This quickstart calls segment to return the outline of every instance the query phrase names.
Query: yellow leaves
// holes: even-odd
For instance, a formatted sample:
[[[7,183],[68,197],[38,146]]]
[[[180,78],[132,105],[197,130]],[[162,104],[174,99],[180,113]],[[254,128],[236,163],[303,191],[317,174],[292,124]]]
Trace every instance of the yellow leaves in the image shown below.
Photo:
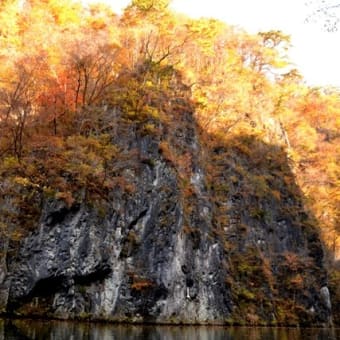
[[[209,103],[209,99],[207,98],[206,93],[202,93],[202,91],[195,91],[195,100],[198,106],[199,105],[201,107],[207,107]]]
[[[151,80],[147,80],[145,83],[146,88],[147,87],[151,87],[150,88],[154,86],[152,81]]]
[[[154,124],[150,123],[148,123],[144,125],[143,128],[144,133],[150,135],[157,133],[157,128]]]
[[[32,183],[31,182],[28,178],[23,177],[19,176],[15,176],[13,179],[13,182],[24,187],[31,186]]]
[[[267,31],[258,33],[258,34],[263,40],[263,45],[269,48],[283,48],[281,49],[287,50],[289,46],[291,38],[290,36],[285,34],[281,31],[277,30],[269,30],[271,31]]]
[[[291,64],[286,60],[273,59],[272,63],[271,64],[274,68],[281,69],[288,67]]]
[[[20,39],[19,35],[20,31],[19,22],[19,10],[20,12],[19,0],[14,0],[12,1],[3,1],[3,3],[0,3],[0,46],[1,50],[1,54],[6,50],[2,50],[4,48],[14,48],[18,46]]]
[[[15,171],[20,167],[20,163],[18,161],[17,157],[10,156],[5,158],[4,158],[0,164],[1,164],[0,169],[1,173],[5,173]]]
[[[214,47],[218,36],[222,33],[225,28],[225,24],[220,21],[213,19],[202,18],[198,20],[193,20],[187,24],[189,31],[193,35],[192,38],[198,45],[201,49],[202,53],[210,56],[214,56]]]
[[[314,151],[317,145],[318,138],[317,133],[314,128],[313,128],[306,122],[300,122],[300,123],[293,136],[292,137],[296,144],[306,152],[310,152]]]
[[[132,2],[132,6],[134,6],[140,10],[143,11],[152,11],[150,10],[157,11],[161,11],[166,9],[169,5],[170,0],[133,0]]]
[[[263,55],[265,62],[275,68],[279,69],[288,67],[290,65],[288,60],[287,53],[288,49],[290,46],[290,36],[284,34],[280,31],[269,31],[267,32],[260,32],[258,36],[262,38],[262,44],[264,48],[263,51]]]
[[[75,25],[79,25],[81,18],[82,11],[82,7],[80,1],[70,0],[46,0],[48,1],[37,0],[31,1],[31,6],[32,16],[40,12],[43,20],[43,15],[47,16],[50,15],[53,19],[55,23],[63,29],[69,28]],[[36,20],[40,18],[37,17]]]
[[[148,107],[147,112],[147,116],[148,116],[154,120],[159,120],[161,116],[160,117],[160,113],[158,109],[153,107]]]

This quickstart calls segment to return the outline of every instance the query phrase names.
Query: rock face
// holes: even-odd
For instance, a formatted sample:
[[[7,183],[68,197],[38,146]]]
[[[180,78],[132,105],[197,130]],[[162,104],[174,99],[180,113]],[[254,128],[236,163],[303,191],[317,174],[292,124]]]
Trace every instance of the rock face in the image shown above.
[[[177,150],[177,158],[171,159],[166,151],[162,136],[138,134],[131,123],[112,141],[121,147],[125,162],[113,164],[123,183],[113,188],[102,203],[93,203],[83,192],[78,201],[69,206],[61,200],[44,199],[41,216],[34,231],[18,243],[10,242],[1,261],[0,309],[7,314],[64,318],[86,318],[119,321],[169,323],[325,324],[330,321],[331,313],[322,249],[318,236],[303,210],[298,191],[290,181],[294,181],[282,149],[249,139],[254,151],[269,159],[267,165],[254,164],[254,155],[241,154],[237,147],[238,143],[217,146],[217,137],[208,137],[215,140],[210,146],[204,140],[203,133],[198,131],[191,113],[187,113],[174,130],[166,132],[168,147]],[[261,188],[262,179],[257,177],[269,163],[271,167],[270,193]],[[254,175],[251,182],[246,174],[239,171],[240,165]],[[282,160],[278,165],[273,155]]]

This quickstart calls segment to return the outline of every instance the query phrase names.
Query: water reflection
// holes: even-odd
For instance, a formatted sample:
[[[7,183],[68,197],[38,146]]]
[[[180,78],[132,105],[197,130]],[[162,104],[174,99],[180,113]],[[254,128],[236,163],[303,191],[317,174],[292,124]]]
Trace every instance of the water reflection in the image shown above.
[[[340,329],[303,329],[281,328],[251,328],[233,327],[229,328],[212,326],[206,327],[201,326],[197,327],[193,326],[140,326],[103,324],[53,321],[20,320],[0,320],[0,340],[61,340],[65,339],[70,340],[114,340],[118,339],[145,340],[241,340],[300,340],[304,339],[313,340],[333,340],[340,339]]]

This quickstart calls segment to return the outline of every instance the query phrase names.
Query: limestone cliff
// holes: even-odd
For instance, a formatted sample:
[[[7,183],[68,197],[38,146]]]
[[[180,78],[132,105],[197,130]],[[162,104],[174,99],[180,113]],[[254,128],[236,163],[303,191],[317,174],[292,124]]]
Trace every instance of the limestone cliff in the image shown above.
[[[188,107],[185,113],[175,117],[176,123],[156,134],[142,132],[137,125],[118,117],[112,141],[119,149],[121,158],[109,164],[111,173],[119,174],[120,182],[103,196],[103,200],[94,202],[85,188],[78,192],[77,200],[69,204],[61,199],[43,197],[39,220],[25,237],[17,241],[2,239],[0,300],[2,313],[11,315],[94,319],[118,321],[167,323],[288,324],[316,325],[327,324],[331,319],[331,308],[323,259],[323,250],[312,219],[306,213],[286,155],[281,146],[268,144],[252,136],[244,136],[222,141],[215,135],[207,135],[197,127],[192,113]]]

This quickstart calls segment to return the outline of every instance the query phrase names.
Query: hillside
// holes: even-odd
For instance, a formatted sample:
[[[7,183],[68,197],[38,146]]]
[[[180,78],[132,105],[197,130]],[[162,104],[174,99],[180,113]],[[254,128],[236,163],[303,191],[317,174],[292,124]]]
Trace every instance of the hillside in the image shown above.
[[[194,20],[168,11],[166,2],[134,1],[120,17],[103,5],[82,6],[79,2],[30,0],[24,1],[3,1],[0,6],[0,177],[0,269],[0,311],[8,315],[95,319],[136,322],[245,324],[256,325],[324,325],[339,322],[339,250],[338,189],[339,121],[340,103],[338,89],[309,88],[286,57],[290,38],[277,30],[254,35],[212,19]]]

